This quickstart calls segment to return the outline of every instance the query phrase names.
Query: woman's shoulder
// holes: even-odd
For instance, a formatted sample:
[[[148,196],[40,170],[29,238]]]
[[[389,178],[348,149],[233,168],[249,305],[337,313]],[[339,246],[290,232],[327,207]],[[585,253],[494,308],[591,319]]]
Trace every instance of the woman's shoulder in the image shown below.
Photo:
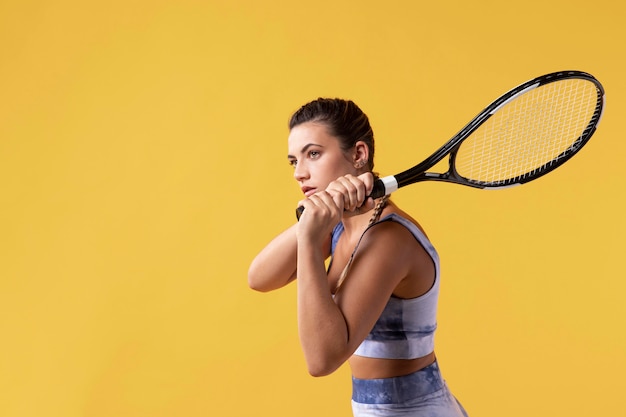
[[[411,251],[412,243],[416,241],[415,235],[422,233],[415,223],[400,215],[392,212],[384,214],[379,220],[369,225],[362,237],[362,241],[367,241],[364,246],[374,248],[378,251],[393,253],[403,252],[404,250]]]
[[[388,208],[390,209],[382,213],[378,221],[372,225],[389,223],[398,224],[409,230],[413,235],[418,234],[422,235],[428,239],[427,235],[423,227],[417,220],[407,213],[394,205]],[[396,229],[395,226],[389,229]]]

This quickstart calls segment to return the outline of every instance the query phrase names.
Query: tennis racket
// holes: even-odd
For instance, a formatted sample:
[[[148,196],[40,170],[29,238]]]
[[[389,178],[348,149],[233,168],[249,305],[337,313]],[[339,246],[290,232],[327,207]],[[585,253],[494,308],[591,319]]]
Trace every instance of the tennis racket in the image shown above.
[[[393,193],[399,188],[422,181],[440,181],[484,189],[494,189],[515,186],[534,180],[548,173],[565,163],[585,145],[594,133],[601,118],[604,105],[604,89],[598,80],[588,73],[577,71],[562,71],[541,76],[526,82],[504,94],[487,107],[438,150],[422,162],[402,172],[376,180],[370,197],[377,198]],[[445,172],[427,172],[447,156],[449,169]],[[298,219],[304,209],[300,206],[296,212]]]

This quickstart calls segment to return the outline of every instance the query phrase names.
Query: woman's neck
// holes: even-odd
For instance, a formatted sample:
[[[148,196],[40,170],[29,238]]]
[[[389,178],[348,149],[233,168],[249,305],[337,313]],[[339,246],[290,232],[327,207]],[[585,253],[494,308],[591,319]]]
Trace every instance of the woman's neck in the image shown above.
[[[387,210],[386,210],[391,203],[386,197],[384,200],[378,200],[374,208],[364,213],[356,215],[344,216],[342,220],[344,228],[344,232],[349,236],[355,235],[360,236],[371,223],[380,219]]]

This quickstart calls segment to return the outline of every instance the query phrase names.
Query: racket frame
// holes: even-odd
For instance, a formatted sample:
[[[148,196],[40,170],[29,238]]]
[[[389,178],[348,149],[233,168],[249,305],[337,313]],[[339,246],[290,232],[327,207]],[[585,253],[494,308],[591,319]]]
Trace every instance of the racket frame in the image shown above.
[[[422,181],[438,181],[454,183],[483,189],[487,188],[494,189],[505,188],[522,184],[538,178],[550,172],[568,160],[582,148],[592,136],[602,116],[604,105],[604,89],[598,80],[590,74],[579,71],[560,71],[541,76],[526,82],[507,92],[489,105],[440,148],[422,162],[404,171],[397,174],[377,179],[370,195],[374,199],[393,193],[398,189],[407,185]],[[466,139],[500,109],[523,94],[541,86],[557,81],[566,79],[582,79],[592,82],[596,88],[597,98],[596,107],[588,125],[570,147],[555,158],[557,163],[548,163],[533,172],[511,179],[494,183],[489,182],[471,181],[458,174],[455,167],[455,156],[462,143]],[[449,154],[449,170],[444,173],[426,172],[431,168],[445,158]]]

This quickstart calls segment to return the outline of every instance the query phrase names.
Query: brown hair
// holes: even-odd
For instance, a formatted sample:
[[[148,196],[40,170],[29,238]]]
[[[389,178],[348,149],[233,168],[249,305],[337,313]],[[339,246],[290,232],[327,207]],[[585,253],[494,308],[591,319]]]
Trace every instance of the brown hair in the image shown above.
[[[367,116],[353,101],[336,98],[319,98],[304,105],[291,116],[289,123],[290,130],[296,126],[308,122],[316,122],[324,124],[328,128],[328,133],[338,138],[340,143],[341,150],[348,151],[353,148],[358,141],[363,141],[369,147],[369,158],[367,164],[367,169],[373,172],[374,164],[374,135]]]

